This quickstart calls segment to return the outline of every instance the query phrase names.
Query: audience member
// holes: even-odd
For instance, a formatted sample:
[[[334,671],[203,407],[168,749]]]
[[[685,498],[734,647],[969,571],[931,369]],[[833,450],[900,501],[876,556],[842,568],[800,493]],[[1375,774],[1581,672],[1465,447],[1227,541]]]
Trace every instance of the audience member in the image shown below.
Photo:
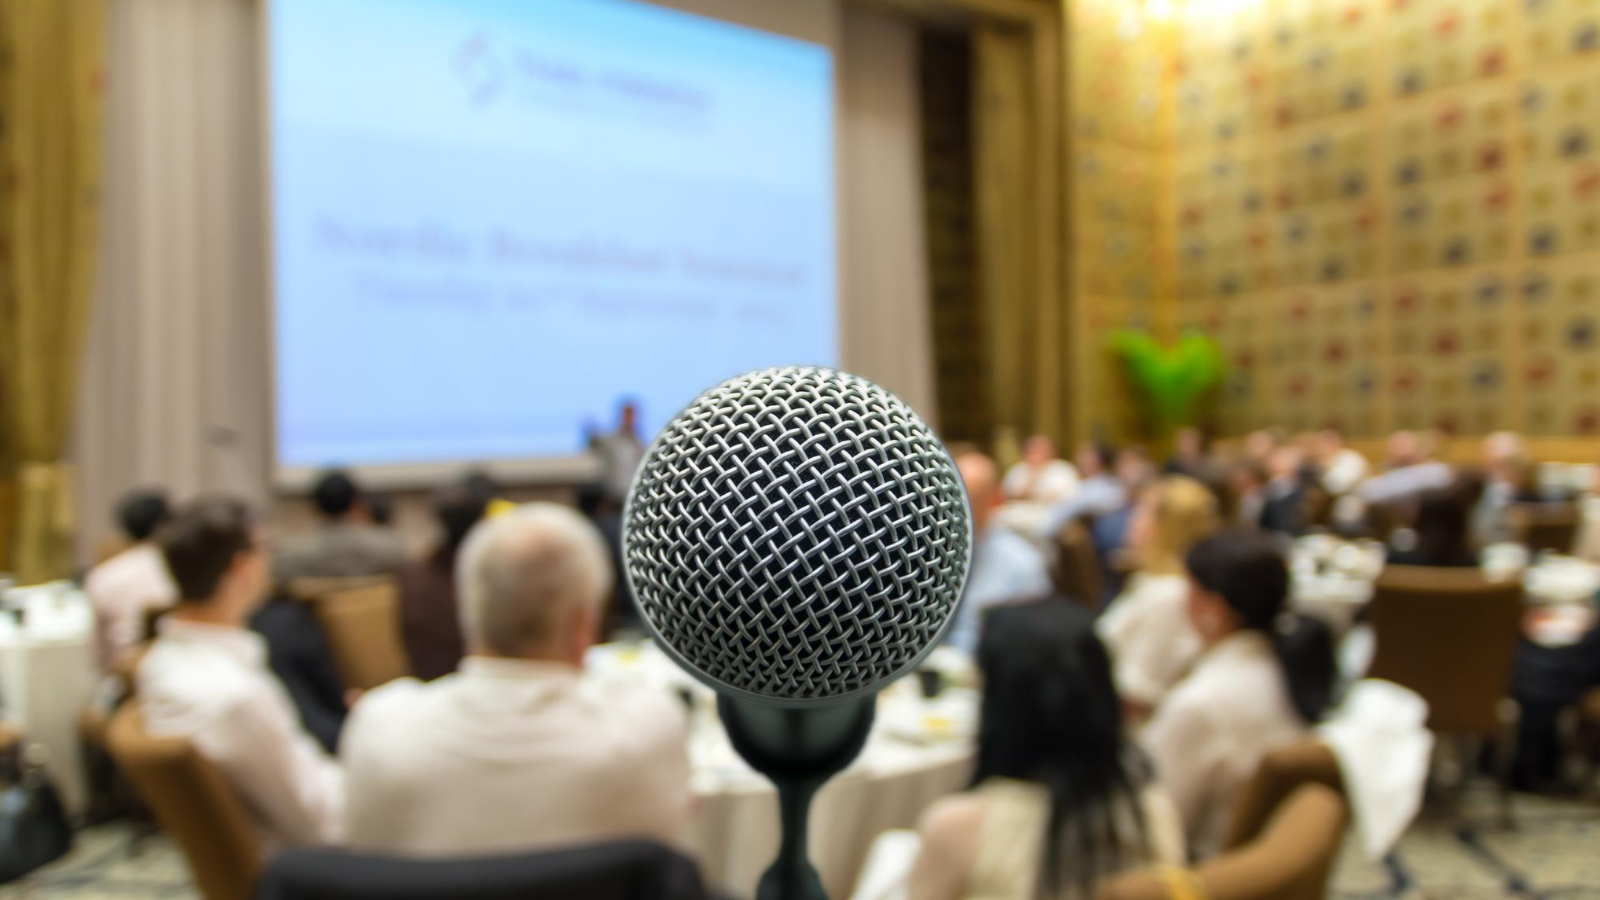
[[[152,612],[170,607],[177,600],[177,592],[159,549],[149,538],[166,519],[169,512],[166,496],[160,491],[139,490],[128,494],[118,503],[116,520],[131,545],[91,570],[82,584],[95,615],[96,658],[102,671],[107,671],[145,639],[146,616]]]
[[[319,620],[310,605],[280,589],[249,619],[249,627],[265,640],[268,666],[285,688],[296,708],[302,725],[329,754],[336,752],[341,731],[348,713],[347,690]]]
[[[1054,442],[1046,435],[1035,435],[1026,441],[1022,459],[1010,467],[1003,482],[1004,494],[1007,499],[1046,504],[1055,504],[1069,499],[1077,490],[1079,483],[1078,472],[1070,462],[1056,458]]]
[[[1578,557],[1592,563],[1600,564],[1600,517],[1590,514],[1584,516],[1578,534],[1575,553]],[[1592,484],[1589,490],[1590,496],[1585,503],[1600,503],[1600,466],[1596,466]]]
[[[1592,627],[1572,645],[1547,646],[1525,639],[1521,641],[1513,670],[1511,696],[1518,705],[1518,736],[1516,761],[1513,771],[1513,784],[1520,790],[1535,790],[1559,783],[1563,775],[1562,762],[1565,741],[1561,734],[1561,717],[1577,705],[1588,691],[1600,687],[1600,627]]]
[[[1362,454],[1345,445],[1344,437],[1338,430],[1330,428],[1320,431],[1316,437],[1316,447],[1315,460],[1321,472],[1321,486],[1330,496],[1339,497],[1352,492],[1366,478],[1369,471],[1369,463]]]
[[[1135,500],[1143,489],[1151,483],[1157,473],[1146,449],[1139,445],[1128,445],[1118,451],[1115,461],[1115,474],[1121,489],[1122,500],[1115,507],[1102,509],[1095,519],[1094,529],[1097,545],[1106,553],[1126,547],[1126,540]]]
[[[1357,490],[1357,494],[1367,505],[1397,505],[1414,499],[1426,491],[1449,487],[1455,477],[1450,465],[1433,458],[1437,448],[1436,436],[1408,431],[1399,431],[1389,437],[1387,444],[1386,472],[1367,480]]]
[[[1177,431],[1174,438],[1174,450],[1164,469],[1164,474],[1188,476],[1204,484],[1211,484],[1217,477],[1215,462],[1211,457],[1208,439],[1199,428],[1185,427]]]
[[[1122,448],[1117,454],[1115,468],[1118,481],[1122,488],[1123,502],[1115,508],[1103,512],[1093,518],[1090,530],[1100,562],[1107,594],[1099,600],[1104,604],[1122,592],[1128,569],[1122,558],[1127,550],[1129,528],[1133,516],[1134,500],[1154,478],[1156,470],[1145,448],[1138,445],[1130,445]]]
[[[1100,880],[1151,864],[1182,865],[1184,858],[1181,821],[1152,778],[1148,762],[1126,737],[1107,652],[1094,633],[1090,614],[1073,603],[1046,601],[996,610],[977,653],[983,687],[976,770],[969,790],[938,800],[923,816],[919,829],[922,841],[909,881],[909,900],[1089,898]]]
[[[1262,501],[1258,524],[1262,530],[1289,537],[1299,536],[1306,530],[1306,513],[1309,500],[1303,468],[1304,455],[1299,448],[1292,445],[1284,445],[1273,451],[1268,460],[1269,479],[1262,490]]]
[[[1245,437],[1243,444],[1244,458],[1255,462],[1264,467],[1268,464],[1269,459],[1274,451],[1284,443],[1284,435],[1281,429],[1275,428],[1266,428],[1253,431]]]
[[[1490,435],[1484,440],[1483,457],[1483,488],[1480,496],[1471,507],[1471,537],[1480,546],[1513,541],[1518,537],[1515,509],[1518,503],[1537,502],[1541,499],[1533,483],[1533,469],[1524,454],[1522,438],[1515,433],[1502,431]]]
[[[1124,507],[1128,501],[1127,489],[1116,473],[1118,453],[1107,445],[1086,441],[1076,453],[1076,467],[1081,479],[1076,493],[1070,498],[1056,505],[1047,518],[1039,536],[1052,543],[1062,528],[1074,521],[1086,517],[1097,517]]]
[[[1224,517],[1232,526],[1249,530],[1260,528],[1266,501],[1265,490],[1268,479],[1265,467],[1251,459],[1242,459],[1235,463],[1230,472],[1227,490],[1229,507]]]
[[[1290,579],[1284,560],[1271,538],[1245,533],[1224,533],[1203,540],[1189,552],[1187,563],[1193,586],[1188,605],[1188,616],[1206,648],[1190,675],[1166,696],[1143,735],[1161,783],[1170,793],[1184,821],[1191,856],[1202,859],[1219,851],[1241,789],[1253,777],[1264,754],[1303,735],[1330,707],[1336,672],[1331,634],[1318,620],[1284,614]]]
[[[226,498],[206,498],[189,503],[158,529],[155,538],[178,589],[179,605],[161,620],[159,635],[142,661],[136,677],[145,728],[154,735],[183,737],[219,769],[240,797],[267,845],[334,843],[341,837],[344,782],[338,765],[301,726],[284,690],[266,668],[264,639],[243,627],[266,594],[268,561],[246,505]]]
[[[1190,585],[1184,569],[1184,556],[1195,543],[1218,529],[1220,523],[1215,498],[1203,484],[1184,476],[1168,476],[1142,492],[1130,529],[1129,540],[1138,568],[1122,594],[1108,608],[1099,622],[1099,632],[1110,650],[1115,664],[1117,689],[1125,704],[1141,718],[1154,708],[1171,687],[1179,681],[1202,651],[1201,640],[1185,614]]]
[[[331,471],[320,477],[311,496],[324,523],[317,531],[284,538],[274,557],[273,574],[278,585],[286,585],[300,578],[343,578],[393,574],[406,560],[404,544],[394,532],[373,527],[359,487],[349,474],[341,471]]]
[[[354,849],[391,854],[454,857],[521,852],[619,837],[677,841],[689,815],[690,777],[684,708],[670,692],[586,682],[582,676],[583,660],[594,638],[612,572],[600,534],[575,511],[550,503],[534,503],[476,526],[460,550],[457,575],[462,627],[469,653],[457,673],[426,684],[406,678],[369,692],[354,709],[342,747],[349,780],[349,840]]]
[[[502,496],[503,489],[499,482],[484,468],[474,468],[467,471],[462,478],[461,486],[483,500],[486,506]]]
[[[996,605],[1042,597],[1050,591],[1051,583],[1044,559],[1025,538],[996,523],[996,513],[1003,500],[995,464],[984,454],[968,451],[955,458],[969,498],[973,522],[973,549],[971,565],[962,600],[947,640],[955,646],[968,652],[976,650],[985,612]]]
[[[1430,490],[1420,497],[1409,546],[1399,550],[1391,549],[1387,561],[1394,565],[1470,568],[1479,565],[1477,554],[1472,548],[1468,532],[1469,521],[1468,506],[1459,492],[1451,489]]]
[[[376,528],[388,529],[393,527],[393,497],[387,493],[367,491],[363,495],[363,501],[366,508],[370,524]]]
[[[633,400],[626,400],[620,405],[618,426],[614,432],[596,438],[595,448],[602,465],[602,482],[607,500],[620,510],[624,504],[634,476],[648,449],[638,432],[638,406]]]
[[[622,512],[606,501],[604,486],[596,482],[579,486],[576,492],[576,505],[578,510],[596,526],[605,542],[612,565],[613,587],[606,605],[611,614],[605,623],[601,633],[608,636],[614,629],[641,629],[643,625],[637,602],[627,581],[622,540]]]
[[[399,572],[399,600],[402,636],[414,675],[425,682],[455,672],[465,653],[458,610],[456,587],[456,564],[459,551],[469,532],[484,516],[487,505],[486,494],[466,484],[442,490],[433,501],[441,537],[434,549],[425,557],[409,561]]]

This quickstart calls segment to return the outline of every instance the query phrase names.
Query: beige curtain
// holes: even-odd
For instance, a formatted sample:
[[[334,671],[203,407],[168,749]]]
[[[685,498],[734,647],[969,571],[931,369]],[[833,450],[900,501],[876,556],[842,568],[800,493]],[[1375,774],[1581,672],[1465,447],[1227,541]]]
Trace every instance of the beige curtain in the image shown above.
[[[104,0],[6,0],[0,4],[0,268],[0,436],[4,436],[4,477],[10,484],[0,509],[11,557],[0,562],[25,583],[63,576],[71,569],[72,506],[69,475],[63,456],[75,405],[78,374],[95,273],[101,156],[102,65]]]
[[[876,382],[898,395],[929,422],[937,426],[930,324],[928,262],[925,238],[917,76],[917,26],[898,16],[851,6],[843,13],[840,61],[841,97],[841,356],[844,367]]]
[[[981,301],[985,315],[990,398],[996,430],[1019,435],[1042,432],[1063,440],[1067,435],[1064,291],[1059,113],[1056,72],[1059,42],[1052,28],[984,20],[973,32],[973,138]]]
[[[81,559],[87,561],[115,530],[109,512],[120,495],[133,487],[161,486],[180,499],[201,491],[226,491],[259,502],[267,499],[270,450],[267,317],[257,3],[209,0],[111,0],[108,64],[118,100],[106,109],[107,154],[103,241],[104,271],[92,319],[74,452],[80,473]]]

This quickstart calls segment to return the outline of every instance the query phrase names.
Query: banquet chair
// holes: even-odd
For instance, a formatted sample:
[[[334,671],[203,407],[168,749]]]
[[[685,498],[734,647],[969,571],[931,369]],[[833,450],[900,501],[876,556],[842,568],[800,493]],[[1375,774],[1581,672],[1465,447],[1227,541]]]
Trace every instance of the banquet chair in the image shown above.
[[[1378,579],[1369,613],[1377,648],[1367,677],[1391,681],[1417,692],[1429,706],[1428,729],[1479,746],[1490,740],[1494,744],[1502,817],[1507,826],[1511,823],[1510,775],[1516,747],[1518,708],[1508,696],[1523,611],[1523,588],[1520,581],[1490,581],[1477,569],[1389,566]],[[1469,752],[1461,758],[1469,764],[1477,755]]]
[[[1348,818],[1347,804],[1337,791],[1319,783],[1300,786],[1282,805],[1257,840],[1212,859],[1191,870],[1130,873],[1103,883],[1096,893],[1097,900],[1172,900],[1185,894],[1217,900],[1323,900],[1330,872],[1342,843]],[[1174,889],[1173,882],[1187,886],[1186,893]]]
[[[1321,784],[1344,795],[1344,781],[1337,757],[1329,746],[1319,739],[1307,738],[1268,753],[1262,760],[1254,777],[1247,784],[1237,804],[1223,850],[1233,850],[1241,848],[1258,839],[1280,807],[1301,787],[1308,784]]]
[[[695,862],[659,843],[635,840],[512,856],[446,860],[427,860],[363,855],[330,849],[289,849],[277,855],[261,874],[256,895],[257,900],[493,900],[696,900],[707,898]]]
[[[1104,601],[1105,584],[1099,557],[1090,527],[1084,520],[1070,522],[1057,534],[1057,548],[1053,579],[1058,590],[1092,611],[1098,611]]]
[[[1522,503],[1514,507],[1512,516],[1517,536],[1516,540],[1528,548],[1530,553],[1535,554],[1546,551],[1568,556],[1575,551],[1581,520],[1580,511],[1574,503]]]
[[[320,579],[314,584],[301,580],[290,586],[290,593],[309,602],[323,630],[341,678],[348,688],[367,690],[410,674],[410,663],[405,651],[400,628],[397,585],[392,578],[374,579]]]
[[[258,840],[234,791],[221,774],[184,739],[152,736],[145,731],[138,701],[126,702],[113,716],[107,730],[107,746],[121,773],[127,778],[158,821],[183,852],[204,900],[250,900],[262,861]]]

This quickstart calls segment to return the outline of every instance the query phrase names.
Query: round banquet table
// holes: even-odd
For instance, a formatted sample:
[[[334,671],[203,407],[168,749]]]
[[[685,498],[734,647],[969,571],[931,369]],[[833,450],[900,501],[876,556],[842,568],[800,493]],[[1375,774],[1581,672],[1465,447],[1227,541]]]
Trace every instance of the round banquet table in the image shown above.
[[[1575,642],[1596,621],[1595,598],[1600,589],[1600,566],[1576,558],[1545,554],[1530,560],[1525,549],[1514,545],[1495,545],[1483,550],[1483,572],[1490,578],[1521,579],[1529,609],[1526,632],[1529,639],[1544,646],[1559,646]],[[1351,632],[1356,616],[1373,597],[1374,585],[1385,564],[1383,546],[1371,541],[1346,542],[1319,534],[1298,540],[1289,555],[1293,578],[1291,604],[1297,611],[1321,617],[1340,637]]]
[[[60,791],[68,811],[80,809],[87,793],[77,727],[79,715],[94,694],[98,682],[93,659],[93,617],[87,598],[65,582],[6,592],[5,611],[0,620],[0,717],[19,730],[26,745],[42,750],[45,769]],[[15,613],[22,610],[21,624]]]
[[[913,675],[887,687],[881,695],[872,734],[858,760],[823,788],[813,802],[808,836],[810,855],[830,896],[848,898],[874,839],[886,829],[914,827],[922,812],[937,798],[964,787],[972,770],[977,694],[968,688],[948,687],[932,700],[924,699]],[[779,844],[778,803],[771,784],[744,764],[732,749],[715,715],[715,692],[693,680],[652,644],[607,644],[590,650],[586,677],[606,682],[644,683],[679,693],[692,703],[690,748],[696,804],[686,842],[711,887],[739,896],[752,896],[760,877],[775,856]],[[958,651],[941,647],[924,666],[942,672],[946,683],[968,681],[971,663]]]

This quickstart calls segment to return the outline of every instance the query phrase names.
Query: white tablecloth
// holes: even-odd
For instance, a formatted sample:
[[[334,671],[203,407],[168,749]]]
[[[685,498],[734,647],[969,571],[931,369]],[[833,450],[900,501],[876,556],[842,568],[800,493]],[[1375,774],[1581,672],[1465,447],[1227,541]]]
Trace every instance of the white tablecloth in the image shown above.
[[[1320,617],[1341,636],[1349,632],[1356,614],[1371,600],[1375,582],[1382,569],[1382,547],[1374,542],[1345,543],[1322,535],[1299,540],[1290,556],[1293,584],[1291,604],[1295,610]],[[1529,561],[1525,549],[1501,544],[1484,550],[1485,574],[1490,577],[1521,578],[1529,606],[1541,611],[1537,619],[1551,623],[1549,627],[1529,629],[1529,637],[1539,643],[1556,644],[1577,640],[1573,629],[1593,620],[1596,593],[1600,590],[1600,566],[1570,557],[1544,555],[1524,568]]]
[[[924,809],[935,799],[965,786],[972,766],[977,700],[973,691],[950,687],[933,701],[924,701],[913,677],[888,687],[881,697],[873,732],[859,759],[820,791],[812,806],[808,839],[811,859],[831,897],[847,897],[876,835],[888,828],[913,828]],[[752,896],[760,876],[775,856],[779,842],[778,807],[774,788],[736,756],[714,715],[714,693],[691,679],[651,645],[640,647],[610,645],[593,649],[589,661],[590,678],[649,682],[665,689],[688,689],[695,698],[691,744],[696,804],[688,842],[710,884],[738,896]],[[953,672],[966,664],[943,650],[932,665]]]
[[[87,599],[69,585],[49,585],[42,588],[15,590],[7,595],[7,607],[25,610],[21,628],[11,611],[0,614],[0,715],[22,733],[25,743],[42,749],[47,772],[60,790],[69,811],[79,811],[87,795],[77,725],[79,715],[93,695],[98,681],[93,660],[93,618]]]

